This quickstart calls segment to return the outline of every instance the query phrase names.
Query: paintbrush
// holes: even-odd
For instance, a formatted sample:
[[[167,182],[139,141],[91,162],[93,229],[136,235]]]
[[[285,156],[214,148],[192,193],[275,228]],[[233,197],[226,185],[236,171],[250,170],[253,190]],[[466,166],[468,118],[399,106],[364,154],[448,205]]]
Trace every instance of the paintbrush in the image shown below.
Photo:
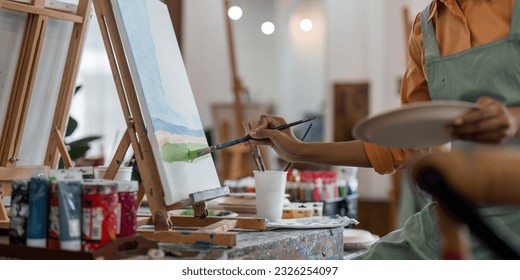
[[[224,148],[230,147],[237,144],[245,142],[252,139],[250,135],[246,135],[246,136],[225,142],[217,144],[211,146],[196,150],[192,151],[188,151],[189,160],[193,160],[197,158]],[[280,130],[287,129],[287,128],[313,120],[317,117],[313,116],[308,118],[297,121],[276,127],[273,129]]]

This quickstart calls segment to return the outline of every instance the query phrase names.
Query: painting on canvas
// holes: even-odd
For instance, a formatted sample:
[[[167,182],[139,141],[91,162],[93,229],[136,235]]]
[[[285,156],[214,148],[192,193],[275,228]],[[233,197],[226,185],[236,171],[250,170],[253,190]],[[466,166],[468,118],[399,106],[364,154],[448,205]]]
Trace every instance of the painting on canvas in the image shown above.
[[[190,162],[187,151],[209,146],[207,142],[177,41],[168,11],[167,6],[159,0],[111,0],[114,12],[129,62],[132,76],[138,95],[155,159],[158,166],[165,195],[165,205],[171,205],[187,198],[191,193],[221,187],[212,157],[208,156]]]

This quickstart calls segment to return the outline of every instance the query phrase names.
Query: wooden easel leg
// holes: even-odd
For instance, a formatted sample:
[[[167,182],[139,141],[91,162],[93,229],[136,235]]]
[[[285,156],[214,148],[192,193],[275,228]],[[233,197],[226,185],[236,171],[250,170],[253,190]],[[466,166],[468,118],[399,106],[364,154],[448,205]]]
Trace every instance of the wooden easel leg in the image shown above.
[[[143,185],[142,182],[139,186],[138,192],[137,195],[137,201],[138,205],[136,206],[140,207],[142,203],[145,198],[145,190]]]
[[[63,138],[60,132],[56,126],[52,131],[51,133],[53,137],[59,151],[61,155],[65,168],[69,168],[74,167],[74,163],[71,158],[65,146]]]
[[[126,154],[131,143],[129,134],[129,130],[127,129],[123,135],[123,136],[113,157],[105,174],[104,179],[113,179],[115,176],[119,167],[123,162]]]
[[[9,228],[9,219],[6,208],[3,202],[2,197],[1,195],[0,198],[0,229],[5,229]]]
[[[55,128],[63,135],[67,124],[71,101],[74,89],[76,85],[76,77],[82,52],[87,29],[90,21],[90,13],[92,5],[92,0],[80,0],[78,4],[77,15],[82,17],[83,21],[81,23],[75,22],[73,28],[71,38],[69,43],[69,47],[65,64],[57,103],[53,120],[52,127]],[[55,137],[50,135],[45,156],[44,165],[52,167],[56,167],[58,163],[58,150],[60,143],[55,141]],[[64,153],[60,151],[63,158]],[[64,141],[60,137],[60,142]]]
[[[11,185],[10,181],[0,181],[0,229],[8,229],[9,227],[9,219],[7,209],[4,203],[3,202],[3,197],[7,195],[11,195]],[[0,177],[2,177],[1,174]]]
[[[233,149],[231,156],[229,175],[229,179],[239,179],[240,177],[241,171],[243,167],[244,163],[242,160],[242,152],[238,149]]]

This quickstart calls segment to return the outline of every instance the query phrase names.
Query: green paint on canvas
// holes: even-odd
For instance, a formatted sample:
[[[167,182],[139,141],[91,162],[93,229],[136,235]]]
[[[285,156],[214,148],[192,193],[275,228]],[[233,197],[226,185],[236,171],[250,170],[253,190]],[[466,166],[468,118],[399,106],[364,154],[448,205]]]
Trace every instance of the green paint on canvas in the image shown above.
[[[186,143],[180,143],[182,144],[174,143],[165,143],[161,148],[161,154],[163,161],[170,163],[175,162],[192,162],[189,156],[189,151],[191,151],[203,148],[208,146],[206,144]]]

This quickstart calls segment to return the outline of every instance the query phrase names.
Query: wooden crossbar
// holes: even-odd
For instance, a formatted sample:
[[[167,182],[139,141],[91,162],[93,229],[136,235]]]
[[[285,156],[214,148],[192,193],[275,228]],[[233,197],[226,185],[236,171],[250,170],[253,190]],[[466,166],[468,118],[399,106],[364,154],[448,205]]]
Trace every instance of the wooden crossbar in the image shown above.
[[[2,5],[0,2],[0,7],[7,9],[26,13],[31,14],[39,15],[56,19],[70,21],[81,24],[83,23],[84,17],[78,15],[46,8],[42,6],[34,6],[30,4],[16,2],[12,1],[4,0]]]

